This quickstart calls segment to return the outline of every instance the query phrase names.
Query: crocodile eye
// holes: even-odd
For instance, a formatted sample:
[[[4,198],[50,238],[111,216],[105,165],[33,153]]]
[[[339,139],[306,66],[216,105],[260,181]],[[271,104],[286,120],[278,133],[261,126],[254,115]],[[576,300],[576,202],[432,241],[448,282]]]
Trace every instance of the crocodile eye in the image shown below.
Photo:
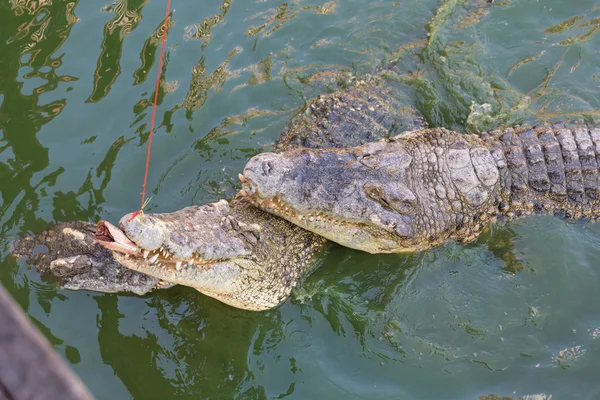
[[[417,199],[413,192],[406,186],[398,182],[392,182],[383,184],[375,183],[367,183],[362,187],[367,197],[377,202],[386,209],[395,211],[400,214],[409,214],[413,211],[417,204]]]
[[[263,175],[265,176],[269,175],[272,171],[273,170],[273,166],[271,162],[270,161],[266,161],[262,163],[262,165]]]
[[[382,194],[379,188],[370,184],[365,184],[363,188],[366,195],[373,200],[378,202],[382,202],[381,201]]]

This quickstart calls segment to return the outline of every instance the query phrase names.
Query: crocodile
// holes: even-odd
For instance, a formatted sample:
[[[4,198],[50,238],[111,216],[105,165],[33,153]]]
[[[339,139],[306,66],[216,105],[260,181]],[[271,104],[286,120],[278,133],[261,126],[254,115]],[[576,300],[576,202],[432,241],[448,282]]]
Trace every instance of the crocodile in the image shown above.
[[[597,219],[600,214],[600,180],[597,173],[600,160],[600,128],[574,124],[557,123],[499,129],[479,134],[463,134],[439,128],[408,131],[392,138],[347,149],[296,149],[278,153],[262,153],[252,158],[244,168],[242,194],[256,206],[308,230],[344,246],[372,253],[388,253],[424,250],[448,240],[472,241],[493,219],[538,213],[558,213],[568,217]]]
[[[113,292],[126,291],[142,294],[174,284],[183,284],[235,307],[253,310],[263,310],[277,306],[289,296],[293,288],[318,265],[317,253],[326,248],[329,242],[323,238],[260,210],[238,194],[230,203],[224,200],[201,206],[194,206],[170,213],[154,214],[146,213],[135,218],[130,215],[123,217],[119,225],[125,233],[105,220],[98,223],[96,235],[91,235],[92,224],[82,222],[62,224],[40,235],[17,241],[14,254],[31,257],[29,261],[44,275],[52,275],[63,288]],[[357,145],[391,136],[404,130],[419,129],[427,125],[416,109],[406,106],[405,89],[393,70],[384,68],[374,73],[358,76],[348,72],[332,71],[319,73],[315,80],[337,90],[319,96],[303,108],[285,129],[276,147],[278,152],[298,147],[317,148],[325,147],[338,148]],[[48,238],[59,237],[48,252]],[[122,264],[137,274],[124,275]],[[34,248],[41,248],[43,256],[32,256]],[[165,239],[158,248],[155,240],[159,237]],[[179,242],[183,237],[188,240],[186,248]]]

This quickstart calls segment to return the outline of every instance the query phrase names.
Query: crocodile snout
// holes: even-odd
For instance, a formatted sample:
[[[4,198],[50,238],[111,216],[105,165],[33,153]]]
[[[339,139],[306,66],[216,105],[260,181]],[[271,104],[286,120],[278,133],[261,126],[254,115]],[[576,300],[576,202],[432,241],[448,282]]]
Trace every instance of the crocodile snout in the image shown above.
[[[240,179],[243,184],[243,190],[250,195],[257,195],[261,197],[271,197],[275,196],[282,183],[286,177],[286,173],[289,169],[285,167],[285,162],[280,154],[270,153],[263,153],[254,157],[248,162]]]

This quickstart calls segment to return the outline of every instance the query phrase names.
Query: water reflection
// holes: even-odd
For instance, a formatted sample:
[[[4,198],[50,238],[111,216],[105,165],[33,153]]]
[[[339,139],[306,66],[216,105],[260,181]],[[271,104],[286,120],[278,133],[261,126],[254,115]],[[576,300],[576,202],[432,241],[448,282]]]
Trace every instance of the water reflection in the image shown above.
[[[189,39],[199,39],[203,41],[201,47],[204,48],[209,44],[212,37],[212,30],[219,22],[223,21],[229,9],[231,4],[230,0],[224,0],[219,9],[220,13],[214,15],[206,18],[198,24],[193,24],[186,27],[184,38]]]
[[[106,23],[104,30],[104,35],[101,47],[102,49],[98,58],[97,66],[94,76],[93,90],[88,100],[90,102],[97,102],[107,96],[110,91],[112,86],[119,75],[121,70],[121,57],[124,38],[132,32],[138,25],[141,19],[141,13],[148,0],[135,1],[119,0],[116,2],[103,8],[103,11],[112,12],[116,15],[113,19]]]
[[[186,117],[191,118],[192,113],[200,108],[207,101],[209,94],[213,95],[221,90],[229,74],[228,69],[228,65],[233,57],[241,52],[241,49],[235,47],[229,54],[225,60],[216,68],[207,75],[207,71],[204,62],[204,57],[194,66],[191,75],[191,79],[190,86],[183,103],[178,106],[186,109]]]
[[[77,78],[60,75],[56,72],[62,64],[62,57],[54,55],[67,38],[77,18],[72,14],[76,3],[72,2],[53,4],[49,2],[25,1],[12,1],[11,6],[14,16],[9,13],[0,13],[0,28],[1,36],[10,39],[1,41],[0,52],[3,62],[2,74],[0,78],[0,93],[2,100],[0,107],[0,129],[6,145],[2,147],[0,163],[0,194],[2,198],[0,209],[1,233],[5,235],[19,225],[25,231],[40,226],[33,213],[39,206],[39,193],[45,186],[51,186],[62,172],[61,168],[51,171],[44,171],[49,164],[48,149],[43,146],[36,136],[42,126],[54,119],[65,108],[66,102],[63,98],[45,103],[40,98],[43,93],[54,90],[60,82],[68,82]],[[45,81],[27,94],[22,93],[23,84],[22,79],[38,81],[35,78]],[[34,174],[43,171],[44,176],[33,181]],[[15,18],[19,27],[14,32]],[[46,29],[52,20],[52,29]],[[19,74],[27,69],[24,75]]]
[[[175,396],[183,396],[187,398],[218,398],[223,393],[233,393],[238,385],[247,378],[247,367],[245,358],[239,356],[239,349],[253,349],[258,352],[266,339],[265,334],[272,340],[277,333],[280,322],[277,312],[263,314],[238,312],[186,288],[180,288],[160,296],[150,296],[146,303],[154,311],[142,319],[139,326],[134,326],[122,321],[132,316],[121,314],[116,296],[100,296],[96,298],[101,314],[98,323],[98,340],[103,361],[110,366],[127,387],[133,398],[169,398]],[[149,385],[140,384],[140,376],[144,380],[153,383]],[[123,349],[127,349],[127,358],[123,354]],[[132,359],[136,364],[136,368],[132,368]],[[227,331],[223,331],[223,325],[228,326]],[[130,328],[134,331],[125,334]]]
[[[162,41],[164,35],[165,21],[163,20],[158,25],[145,42],[140,53],[141,66],[133,73],[134,81],[134,85],[138,85],[146,81],[148,74],[151,70],[154,63],[157,59],[159,47]],[[174,25],[173,16],[173,12],[170,12],[167,30],[171,29]]]
[[[297,16],[297,12],[295,9],[294,4],[283,3],[275,9],[272,9],[258,13],[250,17],[251,21],[253,19],[265,20],[265,22],[257,26],[251,26],[246,30],[246,34],[250,36],[256,36],[261,33],[263,33],[263,37],[267,37],[283,26],[288,21]],[[271,25],[274,25],[271,29],[265,32],[262,32]]]

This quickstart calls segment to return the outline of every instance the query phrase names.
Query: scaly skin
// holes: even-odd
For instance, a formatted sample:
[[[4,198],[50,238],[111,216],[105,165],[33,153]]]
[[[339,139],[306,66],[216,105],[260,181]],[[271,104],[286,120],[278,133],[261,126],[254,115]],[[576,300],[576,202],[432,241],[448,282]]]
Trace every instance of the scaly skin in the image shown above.
[[[315,254],[325,246],[325,239],[257,209],[243,199],[237,198],[230,204],[224,200],[202,206],[192,206],[171,213],[157,214],[127,215],[122,218],[118,229],[105,221],[100,222],[96,238],[113,252],[115,260],[130,269],[174,283],[192,287],[205,294],[235,307],[251,310],[264,310],[277,306],[287,298],[295,285],[315,268]]]
[[[600,214],[598,164],[596,157],[600,155],[600,129],[578,126],[570,128],[558,124],[493,131],[479,135],[465,135],[440,128],[406,132],[391,139],[347,149],[297,150],[280,153],[262,153],[250,160],[244,171],[242,193],[257,206],[315,233],[345,246],[373,253],[385,253],[423,250],[450,239],[469,241],[477,237],[488,221],[499,215],[511,216],[532,213],[564,213],[569,216],[595,218]]]
[[[406,96],[404,92],[407,88],[403,87],[397,74],[392,70],[385,69],[376,73],[357,76],[336,71],[320,74],[318,79],[332,81],[339,86],[345,86],[345,90],[338,90],[331,93],[319,96],[294,118],[291,124],[285,129],[277,146],[277,152],[299,147],[308,148],[347,148],[390,137],[404,131],[420,129],[426,127],[426,121],[414,108],[403,106],[401,100]]]

